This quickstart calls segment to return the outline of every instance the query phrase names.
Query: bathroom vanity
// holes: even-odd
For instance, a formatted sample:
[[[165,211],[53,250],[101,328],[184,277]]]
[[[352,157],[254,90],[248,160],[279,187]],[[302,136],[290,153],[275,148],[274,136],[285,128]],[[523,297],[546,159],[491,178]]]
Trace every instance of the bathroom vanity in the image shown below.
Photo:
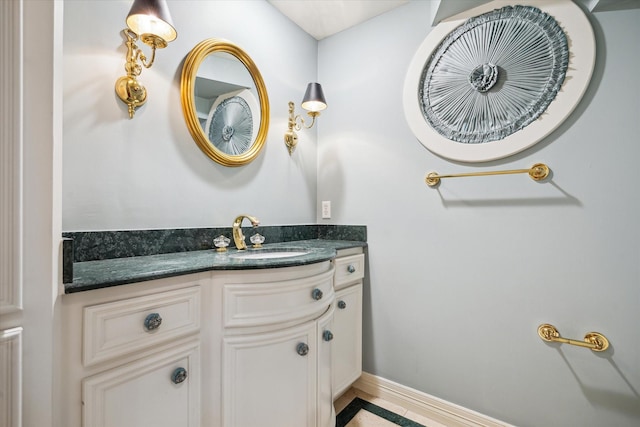
[[[165,255],[159,264],[151,267],[152,259],[112,260],[112,269],[123,263],[141,262],[161,275],[163,265],[174,269],[189,256],[214,258],[215,262],[204,271],[182,274],[123,285],[98,287],[81,271],[89,290],[78,289],[78,282],[70,287],[59,308],[62,321],[60,381],[63,425],[71,427],[138,427],[146,425],[174,427],[222,426],[227,427],[284,426],[332,427],[336,421],[332,402],[361,375],[362,284],[365,264],[364,246],[317,241],[315,257],[310,255],[269,258],[234,257],[234,253],[220,254],[210,251],[188,254]]]

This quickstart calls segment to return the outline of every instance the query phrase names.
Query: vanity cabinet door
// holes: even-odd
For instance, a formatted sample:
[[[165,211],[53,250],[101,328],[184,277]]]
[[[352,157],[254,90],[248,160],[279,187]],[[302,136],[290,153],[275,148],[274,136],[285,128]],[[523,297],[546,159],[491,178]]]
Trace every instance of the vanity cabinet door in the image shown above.
[[[273,332],[239,336],[225,337],[223,343],[223,418],[225,427],[280,427],[285,426],[314,427],[316,420],[316,405],[317,323],[313,320],[296,327]]]
[[[171,349],[167,349],[152,356],[104,372],[87,378],[82,382],[83,408],[83,427],[139,427],[143,426],[164,427],[200,427],[200,378],[199,344],[196,340]]]
[[[332,368],[333,396],[338,397],[356,380],[361,376],[362,368],[362,281],[336,292],[333,332],[334,337],[332,347]]]

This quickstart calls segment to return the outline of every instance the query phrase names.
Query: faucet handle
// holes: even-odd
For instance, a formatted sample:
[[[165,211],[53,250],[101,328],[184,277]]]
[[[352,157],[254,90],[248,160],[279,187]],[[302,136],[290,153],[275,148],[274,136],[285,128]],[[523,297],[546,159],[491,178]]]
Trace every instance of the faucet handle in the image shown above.
[[[254,248],[258,248],[262,247],[262,243],[265,241],[265,237],[258,233],[256,233],[250,237],[250,240],[253,245]]]
[[[216,238],[215,238],[213,242],[216,247],[218,252],[225,252],[230,242],[230,239],[223,235],[221,235]]]

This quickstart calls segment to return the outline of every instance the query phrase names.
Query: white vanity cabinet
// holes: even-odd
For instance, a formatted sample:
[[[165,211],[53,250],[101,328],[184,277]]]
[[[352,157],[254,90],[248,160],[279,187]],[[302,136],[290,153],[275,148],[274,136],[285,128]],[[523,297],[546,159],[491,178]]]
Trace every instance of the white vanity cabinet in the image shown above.
[[[364,275],[364,255],[360,247],[338,251],[337,259],[292,267],[234,270],[217,270],[63,295],[60,300],[59,367],[58,425],[66,427],[283,427],[335,427],[334,400],[361,375],[362,317],[362,279]]]
[[[62,382],[66,393],[61,418],[64,426],[103,427],[138,427],[147,425],[157,427],[201,427],[201,317],[202,283],[210,280],[209,274],[159,280],[140,284],[102,289],[63,296],[63,349],[64,365]]]
[[[332,376],[332,390],[334,398],[338,397],[352,385],[360,376],[362,372],[362,303],[363,281],[365,269],[365,259],[361,248],[338,252],[338,257],[334,260],[335,268],[335,281],[334,286],[336,294],[333,327],[334,338],[333,342],[331,368]]]
[[[300,427],[332,427],[335,423],[331,385],[331,356],[333,308],[333,266],[329,261],[305,266],[276,269],[230,272],[213,277],[222,290],[224,328],[222,373],[223,427],[281,427],[285,425]]]

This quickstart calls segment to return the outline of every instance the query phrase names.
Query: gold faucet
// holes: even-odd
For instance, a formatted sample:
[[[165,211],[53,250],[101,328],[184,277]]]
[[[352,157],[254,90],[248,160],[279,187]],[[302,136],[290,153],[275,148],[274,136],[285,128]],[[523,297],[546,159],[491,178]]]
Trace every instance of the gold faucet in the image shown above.
[[[258,219],[249,215],[243,214],[238,216],[235,220],[233,224],[233,237],[235,245],[238,250],[245,250],[247,247],[245,242],[245,238],[242,231],[241,226],[243,219],[246,218],[251,222],[253,227],[257,227],[260,223]]]

